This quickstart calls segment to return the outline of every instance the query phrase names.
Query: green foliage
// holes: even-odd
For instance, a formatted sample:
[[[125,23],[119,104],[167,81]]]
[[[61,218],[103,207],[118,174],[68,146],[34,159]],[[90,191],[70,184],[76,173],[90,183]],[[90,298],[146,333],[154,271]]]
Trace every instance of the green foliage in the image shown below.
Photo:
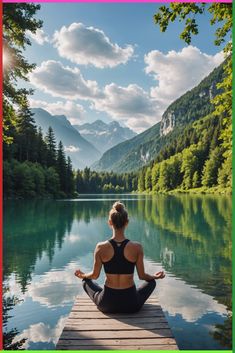
[[[224,158],[224,147],[217,135],[222,121],[213,115],[201,119],[187,126],[180,137],[176,139],[172,139],[171,143],[162,149],[155,162],[151,164],[148,168],[144,168],[139,172],[138,183],[138,191],[166,192],[173,190],[188,190],[194,188],[199,188],[203,187],[208,188],[219,186],[223,188],[231,188],[231,181],[232,177],[231,166],[231,156]],[[151,173],[151,185],[148,181]]]
[[[47,148],[47,166],[55,166],[56,164],[56,139],[52,128],[50,127],[49,126],[45,139],[46,144]]]
[[[5,3],[3,6],[3,54],[5,58],[4,62],[3,81],[3,137],[4,143],[8,144],[13,142],[13,133],[18,113],[24,106],[28,96],[32,93],[32,90],[28,90],[24,88],[17,88],[17,80],[22,80],[27,81],[28,79],[27,75],[34,67],[34,65],[27,62],[22,53],[26,46],[31,44],[29,39],[27,36],[27,31],[34,33],[42,26],[42,22],[34,17],[36,13],[40,8],[40,5],[31,4],[29,3],[20,4],[12,3],[14,4]]]
[[[111,172],[112,173],[104,172],[99,172],[93,171],[87,167],[83,171],[77,170],[75,179],[76,191],[79,193],[116,193],[136,191],[138,183],[138,177],[136,173],[132,173],[118,174]]]
[[[203,170],[202,179],[202,185],[210,187],[217,185],[218,172],[223,160],[222,153],[223,155],[223,150],[220,150],[222,149],[218,147],[212,151],[210,155],[208,160],[206,162]]]
[[[34,126],[30,127],[31,121],[31,117],[29,114],[29,124],[24,120],[25,131],[22,129],[21,133],[16,135],[15,141],[10,145],[6,146],[6,160],[4,161],[3,174],[4,198],[10,198],[61,197],[74,197],[75,184],[71,160],[68,156],[67,162],[64,150],[63,145],[60,141],[57,153],[55,150],[54,134],[51,127],[44,142],[41,130],[37,132]]]
[[[150,191],[152,188],[152,171],[150,167],[148,167],[146,171],[145,178],[145,189],[146,191]]]
[[[222,165],[218,172],[218,185],[222,186],[223,187],[227,187],[232,188],[232,155],[230,154],[225,160]]]

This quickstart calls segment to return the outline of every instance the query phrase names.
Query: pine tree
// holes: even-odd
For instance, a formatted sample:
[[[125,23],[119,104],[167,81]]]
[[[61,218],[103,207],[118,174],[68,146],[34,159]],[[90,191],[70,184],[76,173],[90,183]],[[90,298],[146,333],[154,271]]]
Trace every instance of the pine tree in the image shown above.
[[[83,176],[84,188],[84,192],[88,192],[91,191],[90,188],[90,168],[86,167],[83,172]]]
[[[73,196],[74,192],[75,185],[74,180],[73,168],[72,167],[71,159],[68,155],[67,159],[67,163],[66,180],[66,192],[68,196]]]
[[[36,161],[37,157],[36,144],[37,135],[37,131],[33,117],[33,115],[29,107],[28,102],[25,96],[22,99],[22,104],[21,108],[18,113],[16,121],[16,132],[17,132],[15,140],[17,147],[17,151],[16,156],[17,160],[22,162],[26,160],[29,161]]]
[[[47,159],[46,157],[47,163],[46,161],[47,167],[51,167],[51,166],[55,167],[56,165],[56,141],[54,133],[52,127],[49,127],[48,130],[45,140],[47,148]]]
[[[42,128],[40,127],[38,128],[37,139],[37,162],[43,165],[44,166],[46,166],[47,162],[47,146],[43,138]]]
[[[83,192],[84,188],[84,185],[83,176],[82,172],[78,169],[76,173],[76,182],[75,180],[76,186],[76,191],[79,193]]]
[[[217,185],[217,181],[219,168],[220,168],[223,161],[223,156],[222,158],[223,151],[218,146],[216,149],[211,152],[210,157],[206,162],[203,170],[202,181],[202,185],[209,187],[213,187],[213,186]]]
[[[64,193],[66,194],[67,192],[67,170],[66,159],[63,145],[61,141],[60,141],[58,145],[57,155],[56,164],[56,169],[59,176],[60,184],[60,190]]]

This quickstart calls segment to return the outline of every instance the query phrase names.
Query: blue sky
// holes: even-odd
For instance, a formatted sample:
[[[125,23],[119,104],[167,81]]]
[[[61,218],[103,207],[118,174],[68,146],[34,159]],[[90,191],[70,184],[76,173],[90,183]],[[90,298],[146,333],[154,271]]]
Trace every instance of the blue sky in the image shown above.
[[[165,33],[161,33],[158,27],[153,23],[153,15],[161,4],[125,3],[65,3],[44,3],[36,16],[44,21],[42,31],[31,37],[32,45],[26,49],[26,56],[30,62],[35,62],[38,66],[30,76],[30,85],[36,90],[30,104],[34,107],[41,107],[53,114],[65,114],[74,125],[101,119],[107,121],[116,120],[138,132],[142,131],[153,125],[161,119],[162,114],[169,104],[181,95],[196,85],[216,67],[224,60],[219,48],[213,44],[215,28],[210,26],[208,13],[198,17],[199,29],[199,35],[195,36],[190,47],[178,38],[184,24],[178,22],[172,23]]]

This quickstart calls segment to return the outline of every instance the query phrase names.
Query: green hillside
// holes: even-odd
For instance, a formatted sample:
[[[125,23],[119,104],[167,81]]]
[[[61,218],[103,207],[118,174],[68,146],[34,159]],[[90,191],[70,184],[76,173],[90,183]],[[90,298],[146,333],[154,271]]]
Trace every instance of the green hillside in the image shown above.
[[[185,127],[191,122],[199,119],[209,114],[213,111],[213,107],[211,100],[218,92],[216,87],[217,83],[221,81],[223,74],[223,64],[212,71],[209,76],[203,79],[199,85],[186,93],[170,105],[164,113],[161,121],[149,129],[138,135],[132,139],[122,143],[105,152],[99,161],[92,165],[92,168],[98,171],[128,172],[135,171],[155,160],[158,154],[162,149],[165,146],[169,145],[172,141],[177,139],[182,136]],[[173,130],[167,134],[160,133],[169,113],[174,112],[175,121]]]

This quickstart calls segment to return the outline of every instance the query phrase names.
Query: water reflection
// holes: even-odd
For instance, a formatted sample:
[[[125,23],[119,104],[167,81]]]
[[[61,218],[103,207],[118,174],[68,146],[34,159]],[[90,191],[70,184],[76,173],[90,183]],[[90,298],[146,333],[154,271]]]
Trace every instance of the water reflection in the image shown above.
[[[229,197],[199,196],[130,196],[99,196],[91,200],[89,196],[77,201],[23,201],[6,202],[4,217],[4,279],[11,293],[15,293],[24,302],[16,305],[13,311],[13,318],[8,320],[9,327],[16,325],[19,332],[18,338],[27,337],[26,349],[53,349],[62,329],[65,317],[69,312],[76,295],[82,292],[81,286],[73,274],[75,269],[80,266],[85,272],[91,269],[95,244],[109,237],[110,230],[107,224],[107,213],[114,200],[123,198],[129,211],[130,221],[126,236],[142,243],[145,250],[147,271],[157,271],[163,266],[167,272],[166,280],[158,283],[158,294],[162,305],[167,315],[181,349],[214,349],[229,348],[231,344],[231,320],[228,314],[231,308],[231,201]],[[198,333],[203,340],[197,341],[194,333]],[[223,340],[224,332],[230,340]],[[100,283],[104,280],[102,272]],[[188,332],[186,342],[184,335]]]

